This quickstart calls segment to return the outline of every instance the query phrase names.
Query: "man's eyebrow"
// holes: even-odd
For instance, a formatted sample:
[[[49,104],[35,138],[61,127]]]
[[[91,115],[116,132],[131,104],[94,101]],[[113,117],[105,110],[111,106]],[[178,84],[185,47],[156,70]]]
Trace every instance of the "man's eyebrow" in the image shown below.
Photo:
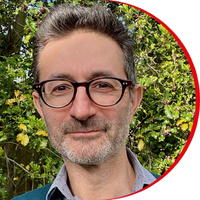
[[[116,77],[112,72],[108,70],[103,70],[105,71],[99,71],[93,72],[90,74],[89,75],[88,79],[90,80],[95,78],[108,76],[109,77]]]
[[[60,78],[69,80],[75,82],[75,81],[74,77],[70,74],[64,73],[55,73],[57,74],[52,74],[49,78],[49,79]]]
[[[111,71],[107,70],[101,70],[103,71],[90,72],[92,73],[88,72],[88,76],[86,77],[86,81],[89,81],[95,78],[108,76],[109,77],[116,77]],[[48,77],[49,79],[60,78],[69,80],[73,82],[77,82],[77,81],[73,75],[69,73],[56,73],[54,74],[53,74]]]

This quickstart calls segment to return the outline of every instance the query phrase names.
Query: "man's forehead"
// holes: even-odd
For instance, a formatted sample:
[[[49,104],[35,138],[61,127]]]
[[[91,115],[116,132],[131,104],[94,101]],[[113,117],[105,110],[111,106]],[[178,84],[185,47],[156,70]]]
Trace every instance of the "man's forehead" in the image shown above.
[[[40,56],[39,63],[39,68],[42,81],[43,80],[54,78],[66,78],[72,81],[78,82],[87,81],[97,77],[104,76],[109,76],[122,78],[126,78],[125,74],[123,74],[124,70],[124,60],[123,53],[120,47],[112,40],[106,37],[94,34],[89,33],[77,34],[72,36],[68,38],[63,38],[59,40],[50,42],[43,50]],[[87,38],[87,40],[84,39]]]

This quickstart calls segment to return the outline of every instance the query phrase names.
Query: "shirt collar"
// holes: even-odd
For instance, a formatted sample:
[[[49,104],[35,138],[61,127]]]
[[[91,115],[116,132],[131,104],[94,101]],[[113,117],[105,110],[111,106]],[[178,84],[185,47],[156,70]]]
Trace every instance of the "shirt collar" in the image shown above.
[[[68,200],[78,200],[77,198],[73,197],[73,196],[67,184],[67,173],[66,168],[64,163],[60,170],[54,181],[51,186],[46,196],[46,200],[54,200],[53,195],[58,189],[60,191],[60,195],[65,197]]]
[[[149,171],[142,166],[137,158],[133,153],[132,151],[127,148],[127,152],[128,158],[130,163],[134,169],[136,177],[135,186],[133,193],[140,190],[144,188],[144,186],[148,185],[155,181],[156,179]]]
[[[156,179],[151,173],[142,166],[137,158],[133,153],[132,151],[127,148],[127,152],[128,158],[130,163],[134,169],[136,177],[135,186],[133,193],[142,189],[146,185],[148,185],[155,181]],[[54,200],[53,195],[51,194],[55,193],[56,190],[59,190],[60,193],[57,193],[66,198],[63,199],[72,200],[81,200],[77,197],[74,197],[71,192],[67,184],[67,172],[64,163],[59,172],[51,186],[46,196],[46,200]]]

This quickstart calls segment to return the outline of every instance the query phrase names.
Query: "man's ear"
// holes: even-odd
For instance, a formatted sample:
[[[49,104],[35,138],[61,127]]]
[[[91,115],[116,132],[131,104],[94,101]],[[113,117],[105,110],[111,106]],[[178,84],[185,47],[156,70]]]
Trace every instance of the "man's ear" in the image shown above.
[[[34,91],[32,94],[34,104],[38,112],[43,119],[44,119],[43,116],[44,116],[43,113],[41,106],[40,100],[40,96],[39,96],[38,92]]]
[[[132,93],[131,101],[130,116],[130,123],[132,123],[133,117],[134,116],[136,112],[139,107],[140,104],[142,100],[143,95],[142,86],[139,84],[138,84],[134,86],[131,91]]]

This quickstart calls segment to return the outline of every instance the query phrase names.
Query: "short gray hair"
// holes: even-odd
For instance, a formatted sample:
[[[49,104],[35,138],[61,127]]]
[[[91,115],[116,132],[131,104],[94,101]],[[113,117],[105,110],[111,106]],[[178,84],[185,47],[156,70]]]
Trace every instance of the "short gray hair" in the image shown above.
[[[129,36],[127,28],[123,25],[122,21],[117,19],[112,13],[112,12],[103,7],[92,7],[72,6],[60,5],[50,9],[49,13],[45,17],[42,21],[40,25],[36,35],[36,39],[34,48],[33,61],[33,74],[35,83],[39,82],[39,58],[42,51],[47,43],[54,40],[62,38],[78,30],[87,30],[99,33],[107,36],[113,39],[119,45],[122,50],[124,54],[124,68],[128,79],[132,80],[135,85],[136,81],[135,68],[134,62],[133,55],[133,46],[134,42],[133,38]]]

